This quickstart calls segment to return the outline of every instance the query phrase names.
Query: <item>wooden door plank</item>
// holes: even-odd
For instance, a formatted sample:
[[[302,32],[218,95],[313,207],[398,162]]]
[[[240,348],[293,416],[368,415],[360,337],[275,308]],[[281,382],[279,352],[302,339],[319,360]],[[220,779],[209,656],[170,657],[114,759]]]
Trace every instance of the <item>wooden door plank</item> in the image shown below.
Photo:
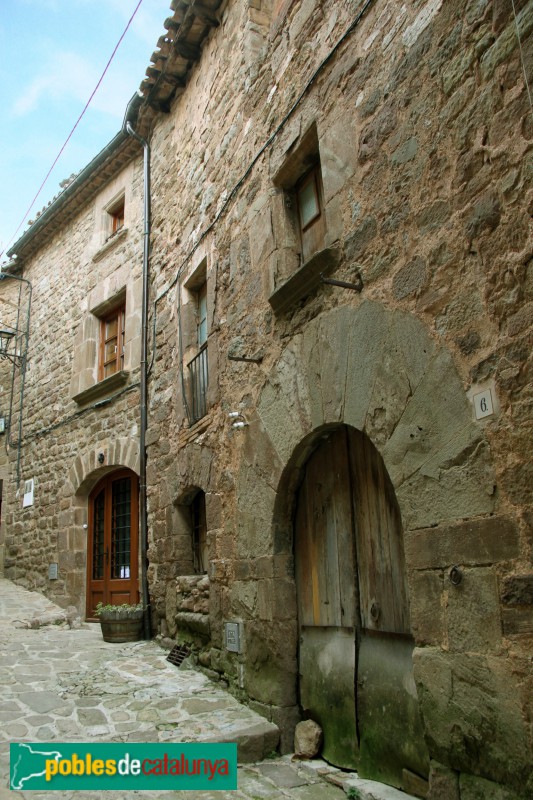
[[[404,633],[409,633],[408,601],[401,518],[394,491],[381,456],[368,437],[357,431],[349,429],[350,457],[354,495],[354,513],[361,616],[361,625],[365,629]]]

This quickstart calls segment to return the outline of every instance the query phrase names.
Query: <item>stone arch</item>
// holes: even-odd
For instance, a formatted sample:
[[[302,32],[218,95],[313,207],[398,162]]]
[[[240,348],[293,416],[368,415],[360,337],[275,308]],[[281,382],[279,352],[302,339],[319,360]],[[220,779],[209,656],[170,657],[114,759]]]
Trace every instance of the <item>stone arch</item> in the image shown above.
[[[290,501],[290,488],[314,440],[325,426],[346,424],[366,433],[381,453],[398,497],[405,531],[492,512],[494,508],[494,480],[487,443],[481,427],[474,422],[471,406],[450,352],[432,339],[424,324],[407,312],[386,309],[374,301],[365,301],[358,307],[338,307],[310,321],[304,332],[294,337],[272,370],[258,398],[256,415],[249,426],[249,438],[255,446],[245,447],[237,480],[238,508],[245,527],[250,514],[259,519],[262,536],[236,542],[243,558],[265,555],[264,527],[272,528],[271,536],[278,535],[280,524],[290,516],[283,504]]]
[[[88,496],[93,488],[104,475],[121,467],[127,467],[138,475],[140,466],[139,457],[139,446],[138,441],[123,437],[112,440],[106,445],[93,447],[78,455],[69,471],[69,478],[74,494],[79,498],[84,498]],[[101,465],[98,460],[100,453],[105,457]]]
[[[489,450],[482,428],[474,422],[471,406],[450,352],[430,335],[423,323],[411,314],[365,300],[358,306],[340,306],[310,321],[303,332],[295,335],[281,354],[260,391],[254,415],[247,430],[236,481],[237,505],[235,555],[238,560],[272,559],[271,578],[232,588],[232,608],[245,624],[247,649],[253,654],[247,665],[246,689],[253,699],[282,707],[287,726],[297,713],[296,676],[297,637],[294,574],[292,562],[292,506],[301,468],[320,437],[329,428],[344,424],[367,434],[383,458],[400,506],[406,547],[406,567],[409,575],[409,532],[479,515],[490,515],[494,510],[494,479]]]

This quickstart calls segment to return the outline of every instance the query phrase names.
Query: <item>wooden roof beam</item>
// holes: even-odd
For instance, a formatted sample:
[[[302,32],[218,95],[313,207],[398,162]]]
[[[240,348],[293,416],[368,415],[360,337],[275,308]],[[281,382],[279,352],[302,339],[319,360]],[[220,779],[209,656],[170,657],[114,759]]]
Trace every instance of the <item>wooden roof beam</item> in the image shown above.
[[[188,60],[195,61],[199,60],[201,54],[201,50],[198,46],[183,40],[177,39],[174,43],[174,49],[177,54],[182,57]]]
[[[196,17],[206,24],[212,27],[219,27],[220,23],[214,12],[201,3],[195,0],[192,5],[192,10]]]

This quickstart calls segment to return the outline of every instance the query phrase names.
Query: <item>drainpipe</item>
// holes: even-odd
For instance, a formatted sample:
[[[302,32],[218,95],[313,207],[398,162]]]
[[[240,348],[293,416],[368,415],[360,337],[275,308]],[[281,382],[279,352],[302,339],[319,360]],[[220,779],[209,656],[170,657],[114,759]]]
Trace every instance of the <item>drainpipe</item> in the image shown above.
[[[140,142],[144,150],[144,216],[142,286],[142,324],[141,347],[140,402],[140,464],[139,497],[141,553],[141,572],[142,602],[144,610],[143,625],[144,639],[151,639],[151,624],[147,572],[148,527],[147,522],[146,461],[147,398],[147,390],[148,370],[147,365],[149,280],[148,282],[149,262],[150,230],[150,149],[148,144],[133,128],[128,119],[129,106],[124,123],[123,131]]]
[[[30,281],[20,276],[8,272],[4,272],[0,270],[0,280],[9,279],[16,280],[27,285],[28,289],[28,307],[23,335],[24,345],[23,351],[21,355],[20,366],[21,377],[18,428],[16,485],[18,493],[20,487],[20,473],[21,457],[22,435],[22,418],[25,389],[25,381],[27,362],[27,354],[29,339],[29,334],[32,292],[32,285]],[[8,429],[6,439],[6,450],[9,443],[12,447],[11,426],[16,367],[16,362],[13,360],[12,379],[11,384]],[[19,291],[19,297],[16,328],[18,334],[20,330],[20,316],[21,294]],[[11,266],[12,261],[7,267]]]

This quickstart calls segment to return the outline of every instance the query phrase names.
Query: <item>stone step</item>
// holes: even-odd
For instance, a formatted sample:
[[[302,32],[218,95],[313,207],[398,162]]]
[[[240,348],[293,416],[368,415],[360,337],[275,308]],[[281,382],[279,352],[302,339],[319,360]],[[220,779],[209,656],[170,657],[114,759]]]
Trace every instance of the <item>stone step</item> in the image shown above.
[[[266,720],[247,724],[240,720],[235,727],[228,728],[223,732],[213,737],[202,739],[202,741],[222,743],[231,742],[237,742],[238,762],[242,764],[258,762],[272,755],[279,743],[280,733],[277,725]]]

